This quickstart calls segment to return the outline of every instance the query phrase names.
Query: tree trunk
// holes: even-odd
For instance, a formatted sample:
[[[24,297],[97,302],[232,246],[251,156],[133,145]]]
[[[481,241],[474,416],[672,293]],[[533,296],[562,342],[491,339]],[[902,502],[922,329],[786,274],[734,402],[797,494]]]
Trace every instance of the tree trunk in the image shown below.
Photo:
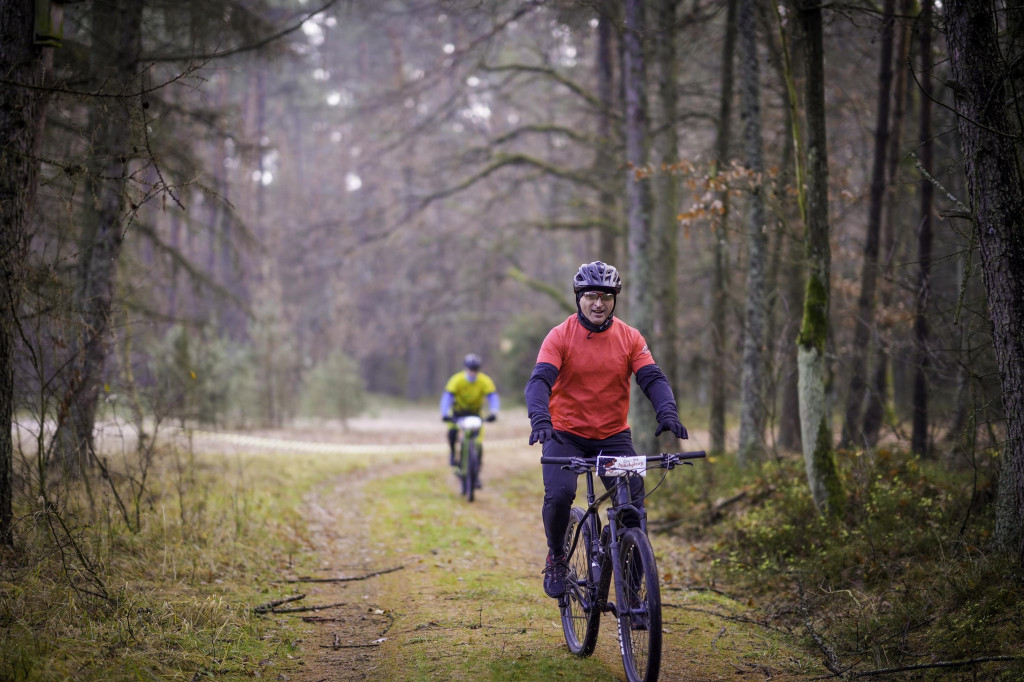
[[[791,200],[786,200],[786,194],[791,187],[796,190],[796,206],[801,230],[806,230],[806,188],[804,184],[804,147],[799,122],[799,97],[796,83],[803,80],[804,54],[804,40],[799,23],[789,22],[788,41],[781,17],[776,9],[776,22],[781,40],[777,60],[788,103],[785,121],[789,131],[784,150],[784,158],[793,165],[793,180],[787,168],[781,171],[778,186],[781,194],[780,203],[787,208],[791,207]],[[780,374],[782,382],[782,402],[778,431],[778,444],[786,449],[802,450],[797,347],[794,343],[791,348],[784,349]],[[803,268],[805,257],[804,236],[791,229],[787,237],[787,261],[790,265],[784,278],[787,325],[784,339],[791,338],[791,329],[799,327],[803,312],[804,289]]]
[[[655,170],[655,192],[652,255],[655,278],[655,335],[652,346],[657,362],[675,388],[679,379],[677,353],[678,320],[677,263],[678,239],[678,183],[676,177],[667,169],[679,163],[677,126],[678,108],[678,73],[674,34],[669,28],[676,25],[676,11],[679,0],[659,0],[657,8],[657,29],[654,33],[654,48],[658,102],[660,103],[661,133],[656,140],[652,160]],[[662,436],[660,446],[675,450],[676,439],[669,433]]]
[[[864,446],[863,436],[860,432],[862,408],[867,387],[866,364],[870,338],[874,324],[880,229],[886,179],[885,175],[889,130],[889,113],[891,97],[893,36],[895,0],[885,0],[883,10],[879,70],[878,102],[869,210],[861,277],[861,289],[859,294],[850,368],[850,382],[846,405],[841,443],[843,447]]]
[[[11,546],[13,542],[13,474],[14,358],[18,341],[19,307],[29,243],[29,224],[38,182],[38,150],[48,97],[42,87],[53,49],[33,45],[34,15],[31,2],[3,0],[0,4],[0,71],[8,82],[0,89],[0,544]]]
[[[913,389],[913,422],[911,448],[915,454],[928,455],[928,379],[929,359],[928,355],[929,333],[927,317],[930,294],[930,269],[932,234],[932,212],[934,187],[928,178],[924,178],[920,184],[920,219],[918,235],[918,281],[914,327],[915,355]],[[920,162],[923,169],[929,176],[933,175],[931,131],[931,99],[932,43],[931,38],[932,0],[924,0],[919,20],[920,73],[924,76],[918,80],[921,89],[920,106]]]
[[[808,269],[803,320],[798,340],[798,359],[801,426],[806,473],[814,502],[820,513],[832,516],[842,512],[842,491],[834,460],[831,429],[825,394],[826,366],[826,350],[829,326],[830,282],[830,258],[828,207],[828,167],[827,156],[821,9],[816,0],[800,0],[798,14],[805,38],[807,142],[806,185],[806,252]]]
[[[1024,180],[1017,158],[1012,127],[1003,100],[992,95],[1002,91],[1005,60],[999,49],[994,20],[987,5],[968,0],[946,0],[945,11],[956,106],[971,205],[975,217],[997,365],[999,369],[1006,426],[1006,438],[999,481],[994,543],[1024,566]]]
[[[719,192],[722,209],[719,225],[714,236],[714,263],[712,287],[712,313],[711,334],[712,360],[710,382],[710,448],[713,453],[724,453],[726,446],[726,370],[727,336],[727,308],[730,287],[729,246],[727,225],[729,217],[729,190]],[[728,164],[731,138],[731,117],[734,82],[734,59],[735,55],[737,0],[728,0],[724,41],[722,55],[722,78],[715,154],[715,165],[714,174]]]
[[[747,285],[742,368],[740,437],[737,461],[742,466],[762,459],[764,453],[763,442],[764,413],[763,394],[763,356],[766,307],[765,284],[765,255],[766,243],[763,186],[762,178],[764,170],[760,104],[759,63],[756,39],[756,5],[754,0],[740,0],[738,7],[738,25],[740,48],[740,95],[741,117],[744,123],[744,152],[746,168],[755,179],[748,212],[748,246]]]
[[[802,316],[803,272],[799,266],[803,261],[803,240],[790,225],[798,224],[803,228],[791,197],[794,187],[796,147],[795,132],[784,137],[783,148],[773,194],[776,211],[775,241],[772,250],[772,264],[768,284],[769,297],[767,344],[770,358],[779,358],[779,368],[767,374],[773,379],[767,394],[773,405],[772,412],[777,421],[777,445],[789,450],[801,450],[796,345],[790,342]],[[782,89],[783,101],[789,101],[791,81],[793,85],[794,106],[785,107],[784,130],[795,131],[794,118],[796,114],[795,83],[798,78],[796,69],[802,62],[794,57],[802,48],[799,33],[793,30],[786,41],[780,30],[779,41],[770,35],[766,42],[770,50],[769,59],[775,67]],[[762,7],[763,19],[766,25],[781,24]],[[777,401],[782,401],[777,412],[774,406]]]
[[[646,70],[642,40],[645,34],[644,0],[627,0],[625,8],[624,55],[623,71],[626,111],[625,133],[627,169],[626,188],[628,236],[628,280],[625,284],[627,291],[629,322],[646,336],[651,336],[653,325],[653,292],[651,246],[651,185],[639,171],[645,170],[648,162],[648,120],[646,86]],[[652,452],[656,445],[653,435],[655,429],[654,416],[649,404],[645,406],[640,401],[647,402],[641,391],[635,390],[632,395],[631,425],[635,444],[639,452]]]
[[[129,93],[136,88],[137,68],[141,45],[142,2],[118,1],[93,5],[93,25],[108,28],[97,35],[97,42],[109,35],[109,44],[95,44],[92,53],[95,58],[93,76],[101,89],[115,93],[108,107],[94,106],[90,116],[90,129],[93,133],[89,173],[86,182],[86,195],[93,201],[87,202],[77,276],[75,300],[80,326],[75,359],[67,397],[62,407],[60,445],[66,471],[72,475],[81,473],[93,448],[93,432],[110,340],[110,319],[116,284],[118,259],[131,207],[128,191],[132,145],[133,115],[141,116],[141,101]]]
[[[900,151],[904,114],[908,97],[908,69],[906,65],[909,52],[909,28],[905,23],[900,25],[896,79],[894,90],[893,112],[888,156],[888,169],[886,175],[889,181],[885,202],[882,243],[884,256],[882,271],[885,275],[880,288],[879,297],[882,310],[887,311],[892,302],[892,265],[896,243],[895,233],[898,186],[895,182],[900,162]],[[887,313],[878,322],[875,355],[875,366],[863,418],[862,434],[867,446],[872,447],[877,443],[888,402],[890,351],[888,340],[892,327],[890,317]],[[906,17],[910,14],[912,0],[901,0],[899,16]]]
[[[598,197],[601,214],[601,226],[599,236],[599,257],[609,263],[617,263],[617,233],[608,226],[618,224],[615,194],[611,189],[615,184],[611,178],[612,169],[616,167],[612,150],[616,148],[613,130],[612,119],[615,108],[614,90],[613,29],[613,20],[610,14],[615,8],[607,5],[599,15],[596,66],[599,99],[603,106],[598,112],[597,133],[600,142],[595,157],[595,172],[602,177],[601,188]]]

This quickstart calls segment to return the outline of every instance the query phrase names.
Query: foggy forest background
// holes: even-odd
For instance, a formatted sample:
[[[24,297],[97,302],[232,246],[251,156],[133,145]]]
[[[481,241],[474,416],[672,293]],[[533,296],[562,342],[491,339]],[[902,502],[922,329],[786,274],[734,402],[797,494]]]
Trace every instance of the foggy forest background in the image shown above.
[[[823,427],[847,450],[899,439],[920,455],[970,458],[1003,442],[1001,387],[962,153],[944,6],[906,0],[819,5],[721,0],[645,3],[589,2],[110,2],[48,3],[50,17],[35,16],[35,46],[48,62],[31,110],[46,113],[21,127],[40,131],[25,174],[35,188],[13,272],[17,305],[5,320],[13,377],[12,410],[41,455],[16,475],[24,491],[51,466],[72,474],[92,465],[94,428],[112,420],[191,423],[232,428],[280,426],[299,416],[346,419],[362,410],[369,394],[431,402],[466,352],[480,353],[507,402],[517,403],[545,331],[575,310],[569,281],[580,263],[600,259],[620,267],[626,285],[615,313],[643,331],[676,390],[684,424],[710,430],[710,449],[721,453],[738,424],[740,463],[803,446],[816,502],[834,464],[813,454]],[[1015,47],[1016,13],[991,14]],[[800,397],[799,363],[821,387]],[[633,415],[637,433],[650,416]]]

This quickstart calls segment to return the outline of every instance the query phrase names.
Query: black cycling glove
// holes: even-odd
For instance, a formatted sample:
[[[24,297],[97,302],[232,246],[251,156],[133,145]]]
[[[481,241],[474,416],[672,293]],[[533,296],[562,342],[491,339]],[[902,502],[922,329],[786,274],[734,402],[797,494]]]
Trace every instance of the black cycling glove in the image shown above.
[[[663,431],[668,431],[674,434],[677,439],[688,439],[688,434],[687,430],[678,419],[671,416],[668,416],[659,421],[659,425],[655,432],[655,437],[659,436]]]
[[[551,422],[547,420],[537,420],[533,426],[529,441],[529,446],[538,443],[542,444],[549,439],[551,439],[561,443],[561,439],[553,429]]]

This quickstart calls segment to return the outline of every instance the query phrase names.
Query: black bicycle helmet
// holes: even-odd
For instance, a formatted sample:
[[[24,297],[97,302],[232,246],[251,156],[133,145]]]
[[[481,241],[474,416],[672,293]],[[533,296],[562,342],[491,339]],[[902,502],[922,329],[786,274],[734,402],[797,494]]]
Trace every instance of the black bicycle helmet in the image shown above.
[[[581,292],[594,290],[620,294],[622,286],[621,280],[616,268],[601,261],[595,261],[591,263],[581,265],[574,278],[573,288],[578,297]]]
[[[479,370],[482,364],[481,358],[477,354],[470,353],[465,356],[464,361],[464,365],[466,369],[477,371],[475,370]]]

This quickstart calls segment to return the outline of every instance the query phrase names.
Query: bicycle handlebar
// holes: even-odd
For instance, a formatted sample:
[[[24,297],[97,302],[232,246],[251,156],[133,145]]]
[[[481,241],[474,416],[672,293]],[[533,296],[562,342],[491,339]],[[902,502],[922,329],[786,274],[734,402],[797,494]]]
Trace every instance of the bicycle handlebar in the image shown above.
[[[689,464],[686,460],[700,459],[706,457],[706,452],[702,450],[698,451],[694,451],[673,453],[667,453],[656,455],[646,455],[646,462],[659,462],[664,463],[669,462],[673,463],[682,461]],[[578,466],[585,466],[589,468],[597,468],[597,457],[592,458],[578,457],[545,457],[541,456],[540,460],[542,464],[560,464]]]
[[[457,423],[458,418],[450,415],[442,416],[442,421],[452,423]],[[493,422],[497,420],[497,415],[491,414],[482,420],[488,422]]]

